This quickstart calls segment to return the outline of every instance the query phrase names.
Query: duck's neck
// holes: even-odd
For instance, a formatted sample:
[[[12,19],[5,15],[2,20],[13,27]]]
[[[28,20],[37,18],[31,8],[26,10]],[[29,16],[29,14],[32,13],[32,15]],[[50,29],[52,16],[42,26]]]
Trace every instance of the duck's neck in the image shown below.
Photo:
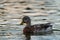
[[[25,24],[27,25],[25,26],[29,26],[27,27],[31,26],[31,22],[29,22]]]

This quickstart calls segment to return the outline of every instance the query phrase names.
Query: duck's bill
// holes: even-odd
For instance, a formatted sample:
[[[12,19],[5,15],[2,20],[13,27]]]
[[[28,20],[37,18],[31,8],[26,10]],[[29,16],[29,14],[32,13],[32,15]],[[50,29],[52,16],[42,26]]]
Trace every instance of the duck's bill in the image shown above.
[[[23,25],[25,23],[21,22],[20,25]]]
[[[26,25],[26,23],[22,22],[21,21],[20,25]]]

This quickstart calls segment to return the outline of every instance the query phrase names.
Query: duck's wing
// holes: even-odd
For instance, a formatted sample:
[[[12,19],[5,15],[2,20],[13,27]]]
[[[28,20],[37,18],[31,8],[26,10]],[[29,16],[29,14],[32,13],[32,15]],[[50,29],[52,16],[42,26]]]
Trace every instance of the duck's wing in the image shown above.
[[[37,24],[30,26],[33,27],[33,26],[36,27],[42,27],[46,25],[44,24]]]
[[[46,28],[51,27],[53,26],[48,23],[45,24],[36,24],[31,26],[31,27],[43,29],[48,29]]]
[[[33,27],[35,29],[39,29],[40,30],[44,28],[44,24],[37,24],[30,26]]]
[[[46,29],[50,27],[52,28],[52,27],[51,23],[48,23],[44,24],[44,26],[45,30]]]

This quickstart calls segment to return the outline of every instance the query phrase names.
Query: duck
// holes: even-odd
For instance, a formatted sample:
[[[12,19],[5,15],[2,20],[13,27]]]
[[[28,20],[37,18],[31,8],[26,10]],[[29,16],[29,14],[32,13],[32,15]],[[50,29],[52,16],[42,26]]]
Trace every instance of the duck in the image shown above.
[[[30,36],[33,35],[42,35],[49,34],[53,33],[52,28],[52,26],[50,22],[49,23],[39,24],[31,25],[31,20],[29,16],[24,16],[22,19],[22,20],[20,24],[21,25],[22,25],[26,24],[23,30],[23,34],[28,38],[28,35],[30,40]],[[28,40],[28,39],[27,38],[27,40]]]
[[[51,34],[53,33],[52,28],[52,26],[50,22],[43,24],[39,24],[31,25],[31,20],[29,16],[25,16],[22,18],[22,22],[19,24],[22,25],[26,24],[26,25],[23,29],[23,34],[25,35],[26,39],[26,40],[30,40],[32,35],[36,35],[34,36],[38,35],[42,35]]]

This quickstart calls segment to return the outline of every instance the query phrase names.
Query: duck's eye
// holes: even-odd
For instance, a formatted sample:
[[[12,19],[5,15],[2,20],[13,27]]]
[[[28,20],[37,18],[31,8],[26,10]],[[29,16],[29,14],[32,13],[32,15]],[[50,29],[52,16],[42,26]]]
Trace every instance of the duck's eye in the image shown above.
[[[23,19],[26,20],[27,20],[27,18]]]

